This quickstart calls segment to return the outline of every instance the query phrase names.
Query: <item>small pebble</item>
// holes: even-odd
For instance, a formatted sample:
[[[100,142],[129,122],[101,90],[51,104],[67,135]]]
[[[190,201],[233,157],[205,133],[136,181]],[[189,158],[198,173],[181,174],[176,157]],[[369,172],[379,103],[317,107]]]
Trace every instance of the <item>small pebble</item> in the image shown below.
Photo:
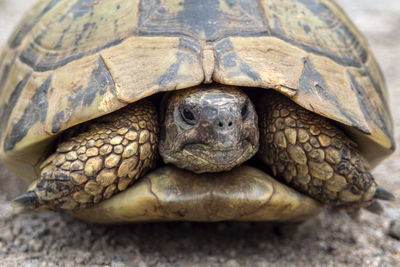
[[[21,244],[23,245],[19,246],[19,248],[18,248],[20,252],[27,252],[28,251],[28,247],[27,244]]]
[[[39,240],[31,239],[30,241],[29,239],[28,245],[29,249],[34,252],[40,252],[42,250],[43,246],[43,241]]]
[[[230,259],[232,260],[229,260],[223,264],[223,266],[228,267],[240,267],[240,265],[236,260]]]
[[[111,265],[111,267],[125,267],[126,265],[122,262],[118,260],[112,260]]]
[[[0,230],[0,239],[8,242],[12,242],[14,240],[14,236],[11,230],[9,229],[5,230],[4,232]]]
[[[91,256],[90,252],[82,252],[84,253],[80,253],[76,256],[75,261],[78,264],[83,264],[88,262],[91,258]]]
[[[400,240],[400,221],[396,220],[393,220],[390,222],[388,234],[392,237]]]
[[[0,243],[0,255],[3,254],[4,254],[8,253],[9,249],[7,245],[1,242]]]

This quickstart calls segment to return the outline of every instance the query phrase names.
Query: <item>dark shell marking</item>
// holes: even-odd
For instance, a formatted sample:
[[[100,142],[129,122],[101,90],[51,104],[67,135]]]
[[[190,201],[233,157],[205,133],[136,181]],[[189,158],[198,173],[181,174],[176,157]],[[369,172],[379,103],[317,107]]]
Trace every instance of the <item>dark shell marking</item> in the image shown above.
[[[76,124],[104,115],[152,94],[195,86],[203,82],[217,82],[221,84],[269,88],[282,92],[304,108],[364,132],[366,145],[364,153],[369,161],[378,162],[394,149],[393,126],[387,103],[387,94],[382,75],[362,36],[333,0],[265,0],[257,1],[235,0],[204,1],[184,0],[179,5],[174,1],[138,0],[133,1],[63,0],[40,1],[23,20],[2,53],[0,64],[0,110],[5,111],[2,115],[0,153],[14,171],[37,164],[41,155],[33,156],[24,163],[19,163],[27,147],[41,150],[39,143]],[[48,85],[48,92],[40,104],[28,103],[43,84]],[[382,152],[374,154],[378,146]],[[33,115],[22,111],[29,112],[34,107]],[[13,107],[6,102],[12,101]]]
[[[76,94],[68,97],[68,101],[70,104],[70,110],[63,110],[56,114],[53,120],[52,125],[52,133],[58,133],[63,123],[67,122],[69,118],[67,114],[71,114],[72,109],[82,106],[89,106],[93,104],[94,99],[98,96],[104,96],[105,92],[110,92],[111,94],[115,94],[115,85],[111,75],[106,67],[102,58],[99,58],[98,63],[98,67],[92,71],[88,85],[85,87],[81,86],[76,89]]]
[[[179,7],[153,0],[132,1],[132,4],[126,4],[120,1],[111,4],[90,0],[78,0],[71,6],[66,4],[67,1],[53,0],[41,10],[38,15],[25,21],[21,26],[22,28],[10,42],[10,47],[15,48],[19,46],[22,39],[39,23],[47,26],[29,38],[33,40],[20,54],[21,60],[29,65],[36,71],[46,71],[55,69],[82,57],[87,56],[109,47],[117,45],[130,36],[172,36],[185,37],[198,42],[214,42],[232,36],[273,36],[293,44],[310,52],[326,56],[341,64],[348,66],[361,67],[368,57],[368,53],[360,42],[358,36],[342,21],[335,14],[323,1],[313,0],[304,0],[298,1],[288,0],[279,2],[271,1],[254,1],[250,2],[246,0],[229,1],[202,0],[204,1],[185,0]],[[127,24],[122,33],[113,31],[99,39],[95,37],[97,32],[105,30],[103,26],[110,21],[117,25],[123,23]],[[109,8],[118,4],[120,8],[115,10],[113,16],[107,18],[99,16],[99,10]],[[315,34],[320,26],[325,26],[325,31],[330,31],[329,40]],[[57,6],[63,6],[57,12],[64,15],[43,18],[46,14],[51,12]],[[312,25],[313,20],[309,21],[305,14],[311,14],[320,19],[320,25]],[[138,2],[140,11],[137,21],[122,21],[129,19],[127,14],[136,16]],[[75,34],[74,38],[68,44],[64,37],[69,34]],[[294,22],[291,18],[297,14],[304,14],[303,18]],[[41,51],[44,47],[49,52],[42,58]],[[298,31],[304,31],[303,36],[298,40]],[[87,23],[82,23],[83,18],[87,19]],[[92,47],[96,44],[100,46]],[[65,49],[70,47],[74,49]]]

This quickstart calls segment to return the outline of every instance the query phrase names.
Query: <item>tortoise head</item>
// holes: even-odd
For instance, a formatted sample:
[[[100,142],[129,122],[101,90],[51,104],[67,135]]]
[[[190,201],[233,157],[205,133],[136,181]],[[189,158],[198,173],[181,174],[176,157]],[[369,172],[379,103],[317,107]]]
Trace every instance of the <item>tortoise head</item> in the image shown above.
[[[187,90],[176,91],[164,99],[165,108],[160,144],[160,153],[165,163],[171,163],[181,168],[187,169],[197,173],[227,171],[249,159],[257,152],[259,144],[259,136],[257,116],[254,106],[248,96],[237,88],[218,85],[213,85],[192,88]]]

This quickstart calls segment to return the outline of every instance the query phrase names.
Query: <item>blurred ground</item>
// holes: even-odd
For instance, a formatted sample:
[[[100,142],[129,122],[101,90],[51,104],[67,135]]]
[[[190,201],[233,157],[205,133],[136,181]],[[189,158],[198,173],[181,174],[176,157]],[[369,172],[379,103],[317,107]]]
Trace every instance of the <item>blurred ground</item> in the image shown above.
[[[380,217],[363,212],[359,222],[352,221],[345,213],[327,212],[301,225],[296,233],[281,235],[275,226],[264,223],[160,223],[115,226],[104,226],[84,223],[64,215],[47,213],[35,214],[13,215],[7,200],[25,187],[17,187],[16,179],[2,168],[0,178],[0,227],[0,266],[78,266],[82,265],[99,266],[234,266],[381,266],[400,266],[400,242],[386,235],[390,220],[395,219],[400,220],[400,152],[396,153],[373,172],[381,185],[389,189],[399,198],[396,202],[385,204],[386,214]],[[400,7],[400,1],[386,0],[339,0],[345,9],[367,37],[373,50],[385,73],[391,97],[390,102],[395,123],[397,144],[400,143]],[[0,46],[4,43],[7,36],[24,11],[28,9],[33,0],[0,0]]]

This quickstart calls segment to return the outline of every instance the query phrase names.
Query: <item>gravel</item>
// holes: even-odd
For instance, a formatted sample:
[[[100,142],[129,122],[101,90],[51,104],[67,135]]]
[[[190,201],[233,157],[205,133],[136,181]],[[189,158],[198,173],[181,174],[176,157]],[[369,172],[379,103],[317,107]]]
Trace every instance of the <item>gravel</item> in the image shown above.
[[[398,197],[396,201],[384,204],[386,212],[382,217],[363,211],[358,219],[352,219],[344,212],[329,210],[324,211],[321,215],[300,225],[287,224],[281,225],[266,223],[155,223],[106,226],[86,223],[63,214],[45,213],[38,213],[14,215],[8,201],[23,191],[26,186],[0,165],[0,266],[110,266],[114,267],[131,266],[261,266],[400,266],[400,243],[395,237],[399,238],[400,233],[400,178],[400,153],[396,152],[373,172],[380,185],[391,190],[394,195]],[[339,0],[366,36],[385,74],[390,92],[390,103],[394,117],[397,143],[400,143],[400,76],[400,1],[386,0],[355,0],[351,1]],[[0,45],[4,44],[6,37],[33,0],[0,0]]]
[[[390,223],[388,234],[393,237],[397,239],[400,239],[400,222],[396,220],[392,220]]]

